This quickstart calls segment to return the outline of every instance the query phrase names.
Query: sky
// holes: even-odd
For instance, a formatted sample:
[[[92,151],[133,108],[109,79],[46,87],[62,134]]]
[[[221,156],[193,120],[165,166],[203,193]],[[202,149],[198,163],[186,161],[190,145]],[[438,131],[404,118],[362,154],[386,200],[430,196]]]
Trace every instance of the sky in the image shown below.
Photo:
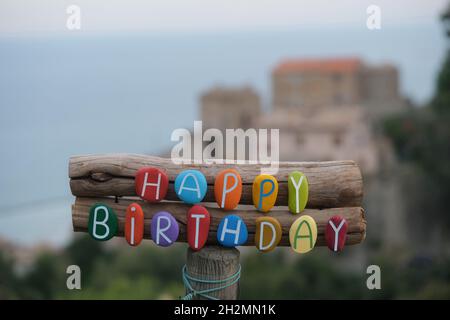
[[[374,4],[380,7],[383,27],[431,24],[438,23],[436,18],[443,10],[449,2],[442,0],[400,0],[392,1],[342,0],[338,1],[320,0],[241,0],[237,1],[223,0],[99,0],[2,0],[0,4],[0,36],[33,35],[48,35],[66,33],[67,6],[76,5],[80,7],[82,26],[80,32],[84,33],[151,32],[159,33],[163,32],[200,32],[235,31],[267,29],[282,29],[300,27],[322,28],[327,27],[354,27],[359,25],[364,29],[367,16],[366,10],[369,5]]]

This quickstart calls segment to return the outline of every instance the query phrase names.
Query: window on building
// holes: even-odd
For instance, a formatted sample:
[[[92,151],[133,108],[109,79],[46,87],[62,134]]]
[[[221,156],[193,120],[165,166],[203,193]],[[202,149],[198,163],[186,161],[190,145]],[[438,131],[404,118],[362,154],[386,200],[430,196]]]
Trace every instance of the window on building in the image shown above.
[[[334,73],[332,76],[334,82],[340,82],[342,79],[342,74],[340,73]]]
[[[342,143],[342,136],[339,134],[335,134],[333,137],[333,144],[336,146],[340,146]]]
[[[297,138],[297,145],[304,145],[305,141],[305,139],[303,135],[298,135]]]
[[[344,104],[344,100],[345,100],[343,95],[339,93],[336,93],[333,98],[335,106],[336,105],[342,105]]]

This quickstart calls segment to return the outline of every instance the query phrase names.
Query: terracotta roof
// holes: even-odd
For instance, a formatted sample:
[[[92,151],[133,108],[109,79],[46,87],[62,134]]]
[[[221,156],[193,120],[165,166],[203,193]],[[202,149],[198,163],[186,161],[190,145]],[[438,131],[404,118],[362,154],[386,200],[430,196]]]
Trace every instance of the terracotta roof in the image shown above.
[[[357,58],[336,58],[334,59],[300,59],[286,60],[277,65],[273,71],[274,74],[285,74],[292,73],[309,71],[320,72],[353,72],[358,70],[362,66],[362,62]]]

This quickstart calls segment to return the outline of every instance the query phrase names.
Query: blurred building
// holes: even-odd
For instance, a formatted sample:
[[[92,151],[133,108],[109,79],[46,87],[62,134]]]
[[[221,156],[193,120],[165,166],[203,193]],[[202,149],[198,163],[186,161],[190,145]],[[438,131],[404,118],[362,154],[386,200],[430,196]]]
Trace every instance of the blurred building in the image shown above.
[[[253,119],[260,116],[261,108],[259,95],[251,87],[237,88],[229,88],[215,87],[201,96],[201,117],[206,128],[215,128],[223,130],[227,128],[248,128],[254,126]]]
[[[338,59],[320,59],[286,60],[277,65],[272,72],[272,85],[273,105],[269,113],[262,113],[260,100],[257,92],[249,87],[239,88],[216,87],[204,93],[201,98],[201,113],[205,128],[217,128],[223,130],[227,128],[280,128],[280,160],[290,160],[319,161],[353,159],[360,165],[365,175],[372,175],[378,171],[379,163],[379,146],[384,140],[377,141],[373,128],[380,119],[387,115],[404,109],[406,105],[399,92],[399,78],[397,69],[392,65],[369,66],[356,58],[342,58]]]
[[[272,73],[272,87],[273,105],[275,109],[307,109],[328,106],[353,105],[360,103],[362,99],[362,91],[360,87],[361,69],[361,62],[357,59],[332,59],[328,60],[287,60],[282,62],[276,66]]]
[[[339,59],[310,59],[288,60],[282,62],[276,66],[272,73],[273,106],[275,110],[300,109],[304,112],[310,112],[315,109],[325,107],[334,107],[356,105],[364,107],[371,118],[376,119],[389,113],[397,112],[403,108],[405,104],[399,93],[399,82],[397,69],[393,65],[370,66],[363,63],[359,58],[341,58]]]
[[[342,106],[338,108],[319,108],[313,112],[305,113],[288,110],[277,110],[272,113],[259,117],[255,123],[256,127],[263,128],[280,128],[280,159],[287,161],[323,161],[352,159],[356,161],[368,175],[377,171],[378,163],[376,148],[367,115],[362,108],[355,106]]]

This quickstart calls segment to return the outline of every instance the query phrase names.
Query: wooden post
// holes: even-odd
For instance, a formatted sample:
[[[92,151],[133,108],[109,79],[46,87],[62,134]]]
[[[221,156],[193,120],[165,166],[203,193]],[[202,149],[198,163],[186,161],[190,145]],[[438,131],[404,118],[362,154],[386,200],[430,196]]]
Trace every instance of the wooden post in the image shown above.
[[[188,275],[199,279],[212,280],[225,279],[235,274],[239,269],[239,261],[240,253],[238,249],[234,248],[227,248],[219,246],[206,246],[199,251],[194,251],[188,248],[187,253],[187,263],[186,263]],[[211,296],[221,300],[235,300],[238,298],[239,282],[238,282],[224,289],[207,293]],[[227,284],[226,283],[216,284],[211,284],[191,282],[192,287],[196,290],[204,290]],[[200,300],[205,300],[205,298],[195,295],[193,299]]]

